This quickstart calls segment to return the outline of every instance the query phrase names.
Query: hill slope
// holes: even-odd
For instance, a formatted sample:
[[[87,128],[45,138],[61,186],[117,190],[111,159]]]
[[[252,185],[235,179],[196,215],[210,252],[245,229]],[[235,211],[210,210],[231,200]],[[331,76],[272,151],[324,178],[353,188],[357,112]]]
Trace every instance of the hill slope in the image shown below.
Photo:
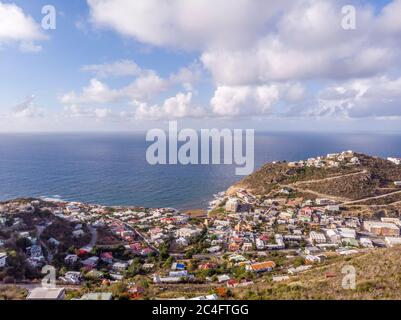
[[[271,163],[267,164],[259,170],[238,183],[229,189],[227,193],[232,194],[239,189],[245,189],[256,195],[265,196],[284,187],[288,187],[293,189],[320,197],[331,197],[342,202],[357,200],[393,193],[401,190],[394,185],[394,181],[401,181],[401,166],[392,163],[386,160],[361,154],[353,154],[361,162],[357,165],[350,165],[343,162],[337,167],[291,167],[287,162]],[[401,201],[401,194],[399,198]]]

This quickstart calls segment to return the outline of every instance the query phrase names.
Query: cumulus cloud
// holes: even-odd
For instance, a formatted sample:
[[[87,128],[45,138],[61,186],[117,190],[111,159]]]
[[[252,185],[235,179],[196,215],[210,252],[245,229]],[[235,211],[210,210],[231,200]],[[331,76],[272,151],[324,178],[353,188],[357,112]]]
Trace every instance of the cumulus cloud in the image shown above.
[[[134,1],[126,0],[88,0],[92,23],[99,27],[110,28],[124,35],[151,45],[195,49],[224,45],[235,46],[245,45],[259,35],[272,17],[290,1],[286,0],[279,1],[267,0],[262,1],[246,0],[238,0],[234,2],[230,0],[193,0],[189,1],[175,0],[138,0]]]
[[[197,63],[190,64],[189,66],[180,68],[177,72],[170,74],[167,78],[162,78],[155,70],[143,69],[134,62],[129,60],[123,60],[109,63],[88,65],[82,67],[82,71],[95,73],[97,77],[90,80],[90,84],[83,88],[81,94],[73,91],[67,93],[60,96],[59,99],[62,103],[67,105],[88,104],[102,104],[113,103],[119,101],[132,101],[136,100],[145,101],[151,100],[155,98],[160,94],[173,87],[180,86],[189,92],[195,92],[194,87],[201,77],[202,73],[201,66]],[[131,81],[128,85],[114,89],[109,87],[105,82],[107,80],[99,78],[118,77],[125,77],[132,76],[136,79]]]
[[[78,104],[97,103],[101,104],[114,102],[121,98],[122,94],[117,90],[109,88],[106,84],[102,82],[97,79],[92,79],[87,87],[84,87],[81,94],[77,94],[73,91],[64,95],[60,97],[60,101],[65,104]]]
[[[197,118],[205,116],[205,112],[202,108],[195,106],[192,102],[193,97],[192,93],[182,94],[184,93],[179,93],[174,97],[166,99],[162,105],[148,105],[147,103],[139,102],[138,101],[133,104],[136,106],[135,119],[154,120],[169,119],[169,120],[185,118]]]
[[[269,86],[265,85],[266,86],[238,86],[234,87],[224,86],[218,87],[211,101],[211,105],[214,113],[220,116],[234,116],[245,115],[249,116],[269,113],[273,104],[277,102],[279,98],[279,91],[276,85]]]
[[[380,25],[391,20],[383,15],[375,16],[371,8],[367,7],[360,7],[357,11],[357,30],[348,31],[341,28],[341,2],[313,0],[308,1],[297,1],[279,18],[274,31],[268,31],[251,46],[243,49],[235,50],[221,48],[206,50],[202,55],[202,60],[205,66],[212,74],[216,83],[221,84],[237,85],[253,83],[263,83],[271,81],[305,80],[312,79],[348,79],[354,77],[371,77],[390,69],[396,63],[400,52],[399,44],[395,45],[396,35],[390,32],[384,32]]]
[[[44,112],[42,108],[37,107],[34,102],[36,96],[32,95],[27,97],[24,101],[16,106],[12,109],[12,115],[17,118],[37,118],[42,117],[44,116]]]
[[[11,44],[16,43],[23,52],[37,52],[41,50],[41,47],[34,42],[36,41],[45,40],[46,36],[42,32],[40,26],[35,22],[33,18],[25,14],[21,8],[14,4],[9,4],[0,2],[0,45],[5,44]]]
[[[377,77],[379,78],[353,80],[339,85],[326,88],[319,94],[317,106],[313,109],[308,111],[309,115],[324,117],[322,116],[357,118],[382,118],[401,117],[401,78],[390,79],[386,77]]]
[[[172,113],[165,103],[152,105],[145,101],[174,85],[179,84],[188,92],[194,92],[196,83],[204,76],[202,69],[211,75],[216,90],[210,102],[210,115],[230,117],[253,115],[268,115],[275,111],[275,106],[284,106],[303,116],[386,117],[398,116],[399,102],[398,92],[394,87],[399,84],[397,78],[400,73],[401,0],[394,0],[378,10],[366,2],[339,0],[260,1],[256,0],[194,0],[190,1],[172,0],[87,0],[90,10],[90,21],[94,27],[111,29],[124,36],[148,45],[189,50],[198,54],[202,66],[184,68],[164,79],[151,70],[138,70],[136,65],[126,61],[109,64],[88,66],[83,69],[96,73],[97,78],[125,75],[120,66],[127,64],[126,72],[139,78],[124,88],[115,90],[99,86],[99,91],[107,92],[110,97],[124,97],[135,100],[138,105],[138,115],[147,118],[169,117]],[[341,25],[343,17],[342,6],[350,4],[356,5],[357,21],[356,30],[345,31]],[[179,106],[176,116],[191,114],[189,106],[193,105],[192,96],[180,94],[172,98],[169,104]],[[328,87],[317,94],[317,88],[310,90],[308,84],[313,88],[318,80]]]

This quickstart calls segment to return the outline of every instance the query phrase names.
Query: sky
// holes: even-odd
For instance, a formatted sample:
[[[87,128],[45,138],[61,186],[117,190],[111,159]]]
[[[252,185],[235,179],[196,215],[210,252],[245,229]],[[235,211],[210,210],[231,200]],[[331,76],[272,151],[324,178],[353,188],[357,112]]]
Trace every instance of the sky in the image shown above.
[[[236,0],[68,0],[0,1],[0,132],[135,131],[166,127],[171,120],[177,120],[181,128],[253,128],[258,130],[291,131],[401,131],[401,0]],[[48,11],[42,12],[43,7],[51,5],[55,10],[54,20],[48,20]],[[41,23],[55,21],[55,28],[50,29]],[[344,6],[352,6],[356,11],[343,11]]]

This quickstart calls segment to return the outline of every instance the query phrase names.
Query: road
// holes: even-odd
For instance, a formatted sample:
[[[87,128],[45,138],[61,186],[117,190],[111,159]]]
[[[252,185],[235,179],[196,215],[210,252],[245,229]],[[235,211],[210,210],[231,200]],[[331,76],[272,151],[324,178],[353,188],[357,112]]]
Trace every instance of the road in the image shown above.
[[[394,192],[378,196],[371,197],[358,200],[347,202],[342,204],[345,205],[350,205],[359,203],[371,200],[374,200],[388,197],[389,196],[397,194],[401,194],[401,190]]]
[[[156,247],[149,243],[145,236],[144,236],[138,231],[127,223],[123,222],[119,220],[120,222],[124,223],[124,224],[128,229],[132,231],[145,242],[146,242],[148,246],[158,254],[160,254],[160,252]]]

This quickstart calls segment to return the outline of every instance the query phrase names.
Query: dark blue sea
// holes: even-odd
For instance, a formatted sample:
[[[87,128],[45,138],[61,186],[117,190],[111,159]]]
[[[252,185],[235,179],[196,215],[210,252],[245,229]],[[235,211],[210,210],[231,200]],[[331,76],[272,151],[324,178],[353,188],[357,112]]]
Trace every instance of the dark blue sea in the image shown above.
[[[181,209],[196,208],[206,208],[214,193],[225,190],[241,178],[235,175],[235,165],[198,165],[186,166],[178,165],[150,166],[146,160],[146,150],[150,143],[146,142],[144,134],[116,134],[0,134],[0,200],[6,200],[18,197],[47,197],[107,205],[133,205],[151,207],[173,207]],[[401,134],[373,134],[283,133],[257,133],[255,140],[255,163],[257,168],[267,162],[282,160],[292,161],[350,149],[355,151],[384,157],[393,156],[401,157]]]

